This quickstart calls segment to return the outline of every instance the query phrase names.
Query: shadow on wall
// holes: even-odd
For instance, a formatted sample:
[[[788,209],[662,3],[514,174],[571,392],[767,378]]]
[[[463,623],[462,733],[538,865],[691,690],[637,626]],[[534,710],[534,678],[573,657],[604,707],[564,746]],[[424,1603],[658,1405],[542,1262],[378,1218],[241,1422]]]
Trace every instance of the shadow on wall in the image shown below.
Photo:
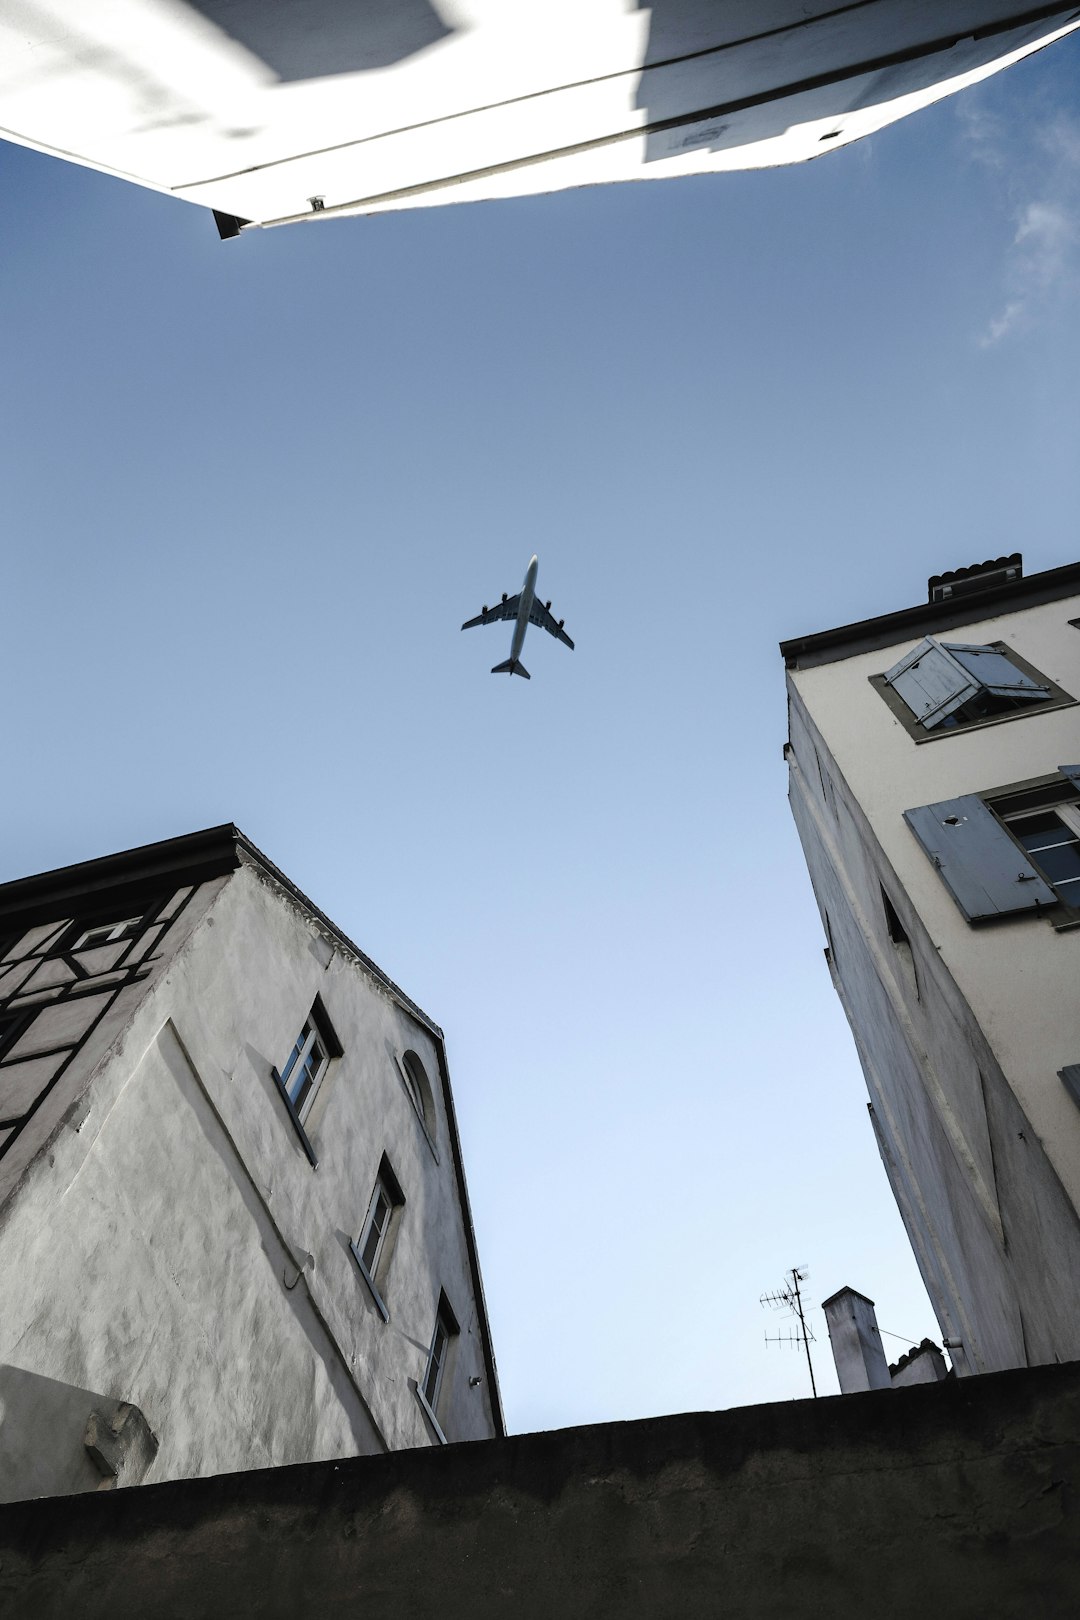
[[[346,5],[338,0],[238,0],[188,0],[193,9],[258,58],[284,83],[385,67],[401,61],[449,37],[455,30],[447,27],[428,0],[352,0]]]
[[[102,1488],[109,1483],[88,1453],[84,1440],[91,1411],[115,1408],[117,1400],[130,1392],[106,1395],[48,1378],[11,1364],[0,1364],[0,1502],[19,1501],[45,1495],[73,1494]]]

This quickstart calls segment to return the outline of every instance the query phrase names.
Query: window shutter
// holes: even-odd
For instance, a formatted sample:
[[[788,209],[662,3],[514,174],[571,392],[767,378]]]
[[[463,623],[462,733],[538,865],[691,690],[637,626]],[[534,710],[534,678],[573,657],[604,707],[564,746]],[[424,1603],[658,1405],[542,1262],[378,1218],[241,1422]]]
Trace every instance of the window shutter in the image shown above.
[[[1074,1102],[1080,1107],[1080,1064],[1066,1066],[1057,1072]]]
[[[885,674],[884,680],[894,688],[918,720],[929,729],[953,712],[980,690],[980,680],[931,637],[927,637]]]
[[[1058,770],[1061,775],[1080,791],[1080,765],[1059,765]]]
[[[979,796],[969,795],[905,811],[904,817],[969,922],[1034,911],[1041,905],[1054,905],[1058,898]]]
[[[1050,698],[1050,690],[1048,686],[1033,679],[1013,665],[1007,656],[993,647],[958,644],[943,644],[946,650],[974,677],[981,687],[993,695],[1037,701]]]

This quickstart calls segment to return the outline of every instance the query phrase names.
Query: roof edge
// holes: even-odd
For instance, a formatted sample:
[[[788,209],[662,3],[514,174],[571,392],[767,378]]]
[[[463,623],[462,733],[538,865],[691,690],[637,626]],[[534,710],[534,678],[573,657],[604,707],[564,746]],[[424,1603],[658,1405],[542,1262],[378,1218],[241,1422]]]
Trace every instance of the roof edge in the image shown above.
[[[361,963],[372,976],[427,1030],[443,1043],[445,1039],[443,1030],[336,924],[279,868],[235,825],[233,830],[237,847],[254,863],[258,865],[325,928],[329,934]]]
[[[0,930],[5,932],[51,920],[60,908],[77,901],[84,907],[96,897],[131,896],[159,889],[167,881],[179,886],[200,884],[238,869],[246,861],[253,862],[302,907],[398,1001],[400,1005],[440,1042],[445,1039],[441,1028],[232,822],[21,878],[0,885]]]
[[[782,640],[778,646],[788,668],[808,668],[890,645],[909,635],[915,637],[979,621],[1002,613],[1061,599],[1080,592],[1080,561],[1028,576],[1013,582],[939,604],[927,603],[804,636]]]

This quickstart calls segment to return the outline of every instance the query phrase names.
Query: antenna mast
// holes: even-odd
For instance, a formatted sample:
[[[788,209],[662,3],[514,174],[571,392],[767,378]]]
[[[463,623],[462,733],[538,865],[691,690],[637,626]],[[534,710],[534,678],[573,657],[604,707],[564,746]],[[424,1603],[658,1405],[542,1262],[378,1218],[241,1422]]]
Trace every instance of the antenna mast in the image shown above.
[[[806,1267],[793,1267],[785,1276],[784,1286],[780,1289],[762,1294],[759,1298],[760,1304],[778,1310],[786,1310],[797,1319],[798,1327],[792,1334],[765,1335],[766,1347],[771,1343],[786,1344],[805,1351],[813,1395],[817,1399],[816,1385],[809,1346],[814,1340],[813,1330],[807,1327],[800,1290],[800,1283],[808,1279],[809,1273]]]

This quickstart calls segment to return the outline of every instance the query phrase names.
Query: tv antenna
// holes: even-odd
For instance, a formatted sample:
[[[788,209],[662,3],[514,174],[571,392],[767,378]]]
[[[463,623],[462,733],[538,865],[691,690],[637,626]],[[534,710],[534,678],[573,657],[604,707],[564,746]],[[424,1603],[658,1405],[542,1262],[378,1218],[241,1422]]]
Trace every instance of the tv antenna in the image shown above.
[[[797,1319],[798,1326],[788,1334],[765,1335],[766,1347],[771,1343],[786,1345],[805,1351],[814,1399],[817,1394],[809,1346],[814,1340],[813,1331],[807,1326],[800,1291],[800,1283],[808,1279],[809,1273],[806,1267],[793,1267],[785,1276],[783,1288],[762,1294],[759,1298],[760,1304],[776,1310],[786,1310]]]

